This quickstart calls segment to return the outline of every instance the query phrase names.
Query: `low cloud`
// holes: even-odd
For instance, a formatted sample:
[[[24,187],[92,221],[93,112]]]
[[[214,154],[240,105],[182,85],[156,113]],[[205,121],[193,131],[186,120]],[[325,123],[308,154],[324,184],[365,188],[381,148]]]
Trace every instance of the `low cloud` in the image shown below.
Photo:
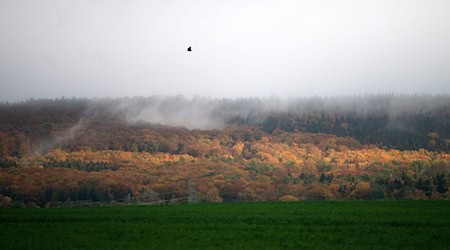
[[[257,98],[217,99],[205,97],[195,97],[190,99],[183,96],[169,97],[156,96],[113,99],[96,99],[92,101],[92,106],[102,106],[111,113],[131,124],[141,122],[193,129],[217,129],[224,128],[237,118],[250,124],[258,124],[272,114],[287,114],[296,116],[324,114],[332,116],[352,115],[359,116],[387,116],[390,122],[388,126],[397,127],[403,115],[423,114],[448,111],[450,107],[450,98],[446,95],[437,96],[425,95],[410,96],[382,95],[367,95],[365,96],[352,96],[316,98],[296,98],[286,99],[274,97],[268,98]],[[402,128],[407,130],[407,125],[401,124]]]

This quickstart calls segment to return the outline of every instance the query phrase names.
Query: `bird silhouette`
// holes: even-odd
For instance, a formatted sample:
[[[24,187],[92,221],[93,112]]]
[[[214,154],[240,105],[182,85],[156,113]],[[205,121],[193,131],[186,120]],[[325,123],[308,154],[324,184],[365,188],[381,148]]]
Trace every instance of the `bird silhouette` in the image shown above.
[[[192,51],[191,47],[188,47],[187,51],[191,52]]]

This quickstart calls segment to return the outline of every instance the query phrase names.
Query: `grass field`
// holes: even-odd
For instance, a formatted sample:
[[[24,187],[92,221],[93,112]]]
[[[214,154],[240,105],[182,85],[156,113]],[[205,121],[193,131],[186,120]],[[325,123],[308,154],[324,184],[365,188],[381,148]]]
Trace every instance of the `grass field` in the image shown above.
[[[307,201],[290,203],[243,203],[143,206],[129,206],[74,208],[30,209],[0,209],[0,249],[50,249],[54,248],[133,249],[203,249],[226,248],[230,249],[329,248],[349,249],[360,248],[382,249],[389,248],[450,249],[450,201]]]

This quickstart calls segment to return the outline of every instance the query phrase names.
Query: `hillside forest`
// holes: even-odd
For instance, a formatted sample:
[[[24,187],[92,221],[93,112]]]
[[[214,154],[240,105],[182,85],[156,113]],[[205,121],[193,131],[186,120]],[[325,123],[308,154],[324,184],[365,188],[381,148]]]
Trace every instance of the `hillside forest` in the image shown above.
[[[0,104],[0,196],[1,206],[31,207],[62,206],[73,204],[110,203],[151,203],[263,201],[290,201],[308,199],[448,199],[450,179],[450,97],[446,95],[436,96],[369,95],[365,96],[283,99],[271,98],[213,99],[209,98],[161,97],[110,98],[100,99],[64,98],[49,100],[29,100],[21,102]]]

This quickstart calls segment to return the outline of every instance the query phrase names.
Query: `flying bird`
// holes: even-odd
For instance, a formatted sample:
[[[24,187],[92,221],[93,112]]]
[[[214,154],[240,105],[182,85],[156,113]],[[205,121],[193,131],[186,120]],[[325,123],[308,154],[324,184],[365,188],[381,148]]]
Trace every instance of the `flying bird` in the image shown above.
[[[192,51],[191,47],[188,47],[187,51],[191,52]]]

